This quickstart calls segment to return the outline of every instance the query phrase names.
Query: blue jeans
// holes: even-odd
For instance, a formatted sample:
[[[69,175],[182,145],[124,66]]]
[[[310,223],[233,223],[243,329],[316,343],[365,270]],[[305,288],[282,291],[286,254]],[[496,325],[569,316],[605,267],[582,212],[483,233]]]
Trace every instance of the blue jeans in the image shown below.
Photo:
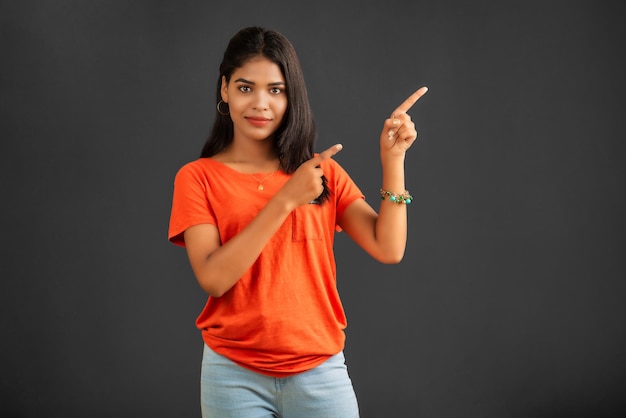
[[[225,357],[216,353],[205,345],[202,362],[201,381],[201,405],[203,418],[358,418],[359,414],[356,396],[350,379],[348,375],[343,352],[333,356],[317,367],[302,373],[283,378],[276,378],[254,372],[238,365]]]

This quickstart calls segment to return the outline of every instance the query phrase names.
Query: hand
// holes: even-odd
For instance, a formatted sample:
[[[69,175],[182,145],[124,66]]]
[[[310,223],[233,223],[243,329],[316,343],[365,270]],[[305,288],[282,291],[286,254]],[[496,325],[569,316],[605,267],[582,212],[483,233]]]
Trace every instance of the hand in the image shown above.
[[[403,156],[417,138],[417,132],[414,125],[410,117],[406,112],[428,91],[428,87],[422,87],[411,95],[399,106],[393,111],[389,119],[385,120],[383,129],[380,137],[381,153],[381,157],[386,155],[395,156]]]
[[[323,171],[320,166],[321,162],[332,157],[342,149],[342,144],[336,144],[305,162],[301,164],[277,194],[276,197],[284,199],[290,207],[295,208],[309,203],[321,195],[324,189],[322,179]]]

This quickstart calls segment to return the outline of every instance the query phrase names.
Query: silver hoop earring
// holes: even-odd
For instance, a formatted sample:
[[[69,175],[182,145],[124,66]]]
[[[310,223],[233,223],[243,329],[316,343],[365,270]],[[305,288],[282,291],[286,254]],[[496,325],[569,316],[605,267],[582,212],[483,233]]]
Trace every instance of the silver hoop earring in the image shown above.
[[[220,100],[217,104],[217,110],[219,114],[225,116],[229,115],[229,111],[223,112],[220,108],[220,104],[224,104],[228,105],[222,100]]]

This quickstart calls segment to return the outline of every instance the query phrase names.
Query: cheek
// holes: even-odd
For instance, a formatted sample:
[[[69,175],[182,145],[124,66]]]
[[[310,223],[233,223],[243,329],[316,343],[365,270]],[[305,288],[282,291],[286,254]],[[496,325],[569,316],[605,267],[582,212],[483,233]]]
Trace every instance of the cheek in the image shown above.
[[[285,100],[279,104],[276,109],[277,109],[277,113],[281,114],[280,115],[281,120],[283,119],[285,114],[287,110],[287,104],[288,106],[287,100]]]
[[[230,113],[236,115],[242,113],[246,106],[242,106],[241,101],[232,100],[227,104],[229,105]]]

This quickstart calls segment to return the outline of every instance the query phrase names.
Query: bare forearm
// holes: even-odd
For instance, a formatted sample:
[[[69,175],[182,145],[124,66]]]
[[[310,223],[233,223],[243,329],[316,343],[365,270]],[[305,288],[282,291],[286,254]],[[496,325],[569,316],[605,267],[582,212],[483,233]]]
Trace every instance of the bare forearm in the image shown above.
[[[213,296],[221,296],[235,284],[254,263],[267,243],[276,232],[290,212],[290,207],[275,199],[269,202],[246,227],[231,239],[209,254],[194,270],[197,279],[203,289]]]
[[[425,86],[416,91],[391,113],[391,117],[385,120],[380,137],[380,153],[383,175],[381,187],[385,192],[378,212],[364,202],[354,202],[345,210],[340,223],[345,231],[367,252],[378,261],[385,263],[398,263],[403,258],[406,246],[407,232],[407,217],[405,179],[404,163],[407,150],[417,138],[417,132],[415,126],[407,112],[420,97],[428,91]]]
[[[400,204],[393,202],[388,198],[380,201],[379,213],[375,227],[376,241],[387,262],[398,262],[402,259],[405,250],[407,235],[407,211],[406,204]],[[383,175],[382,182],[382,189],[397,194],[402,194],[405,190],[404,158],[397,159],[383,162],[382,171]]]

